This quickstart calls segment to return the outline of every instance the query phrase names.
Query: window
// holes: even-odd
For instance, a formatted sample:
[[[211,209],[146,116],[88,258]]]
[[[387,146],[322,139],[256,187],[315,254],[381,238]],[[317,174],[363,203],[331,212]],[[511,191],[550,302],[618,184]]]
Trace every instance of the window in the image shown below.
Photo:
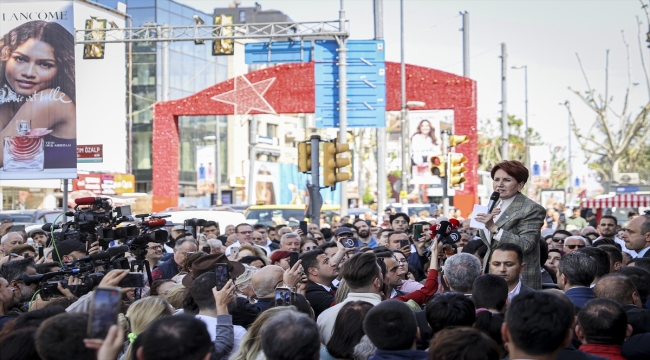
[[[277,137],[277,131],[278,125],[274,124],[267,123],[266,128],[266,135],[270,137]]]

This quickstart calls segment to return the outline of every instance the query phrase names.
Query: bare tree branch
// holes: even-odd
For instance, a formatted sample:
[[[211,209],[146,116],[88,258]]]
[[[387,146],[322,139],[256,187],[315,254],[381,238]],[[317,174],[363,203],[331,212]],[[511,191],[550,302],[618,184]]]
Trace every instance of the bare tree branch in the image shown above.
[[[645,62],[644,51],[641,40],[641,28],[642,22],[640,21],[638,16],[636,17],[637,21],[637,27],[638,37],[637,35],[638,41],[639,51],[641,59],[641,64],[643,69],[646,85],[648,92],[649,96],[650,94],[650,77],[649,77]],[[645,7],[646,13],[647,15],[647,7]]]
[[[627,69],[627,78],[628,82],[624,100],[620,126],[620,130],[624,128],[625,119],[625,115],[627,112],[629,102],[629,98],[631,91],[632,84],[631,75],[631,64],[630,51],[630,47],[628,43],[625,38],[625,34],[623,30],[621,30],[622,40],[624,44],[626,49]],[[608,53],[609,56],[609,50]]]
[[[592,100],[595,104],[594,92],[593,88],[591,86],[583,66],[580,57],[578,53],[575,53],[582,73],[588,89],[587,92],[590,96]]]

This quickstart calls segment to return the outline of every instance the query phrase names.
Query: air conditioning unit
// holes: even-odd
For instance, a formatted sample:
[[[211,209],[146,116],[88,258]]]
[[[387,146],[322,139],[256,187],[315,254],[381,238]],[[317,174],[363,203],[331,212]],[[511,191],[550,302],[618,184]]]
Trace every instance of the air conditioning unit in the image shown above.
[[[285,138],[289,140],[295,140],[296,138],[296,132],[290,130],[285,132]]]
[[[615,176],[615,182],[622,185],[626,184],[635,185],[640,183],[640,178],[638,173],[620,173]]]
[[[293,129],[285,132],[285,137],[287,140],[294,141],[301,141],[305,140],[304,131],[303,129]]]

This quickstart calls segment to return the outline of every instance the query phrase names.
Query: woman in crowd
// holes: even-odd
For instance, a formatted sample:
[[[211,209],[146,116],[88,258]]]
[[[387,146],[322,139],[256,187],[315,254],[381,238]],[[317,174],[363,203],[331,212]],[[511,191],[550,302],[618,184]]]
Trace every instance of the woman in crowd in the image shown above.
[[[361,301],[349,301],[341,309],[336,318],[332,332],[332,337],[325,347],[321,347],[320,360],[349,359],[353,359],[355,346],[359,343],[361,339],[365,334],[363,327],[363,323],[366,313],[371,309],[373,305],[367,302]]]
[[[125,345],[125,351],[124,355],[121,359],[129,360],[133,358],[133,349],[131,345],[135,340],[137,336],[146,330],[152,322],[164,316],[169,316],[173,314],[173,309],[167,301],[158,297],[148,297],[136,301],[132,304],[127,311],[125,317],[120,314],[124,319],[125,331],[128,335],[128,339]]]
[[[239,350],[235,354],[231,356],[230,360],[256,360],[260,354],[263,358],[263,351],[262,353],[260,330],[269,320],[275,316],[282,316],[282,312],[297,309],[294,307],[291,306],[287,307],[281,307],[269,308],[260,314],[248,329],[240,344]]]

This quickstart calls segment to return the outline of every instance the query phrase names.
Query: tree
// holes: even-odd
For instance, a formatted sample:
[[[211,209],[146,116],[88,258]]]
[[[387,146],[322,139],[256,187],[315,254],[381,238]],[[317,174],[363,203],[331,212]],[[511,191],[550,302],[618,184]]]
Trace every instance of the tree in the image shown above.
[[[630,47],[622,30],[622,40],[626,48],[627,64],[627,88],[622,97],[622,106],[618,112],[613,106],[614,96],[610,96],[608,79],[609,71],[609,50],[606,51],[605,82],[604,93],[598,92],[591,85],[583,67],[580,56],[575,53],[586,84],[586,90],[582,92],[569,88],[595,115],[595,121],[591,128],[586,132],[579,130],[572,112],[569,101],[564,102],[571,118],[572,128],[585,155],[590,168],[594,169],[602,175],[604,180],[613,180],[620,171],[638,171],[640,167],[649,165],[647,157],[646,144],[650,130],[650,120],[648,116],[650,111],[650,80],[645,64],[644,53],[641,39],[642,35],[641,27],[642,23],[637,16],[637,40],[645,81],[648,98],[636,111],[630,104],[630,96],[637,83],[632,82],[630,54]],[[650,12],[644,0],[640,0],[648,22],[650,25]],[[650,30],[647,34],[650,40]]]
[[[500,146],[501,142],[501,117],[494,122],[488,120],[481,124],[481,131],[479,134],[479,141],[478,152],[480,160],[479,166],[479,170],[489,171],[499,162],[503,160],[501,156]],[[528,146],[548,145],[551,156],[550,162],[551,168],[551,188],[564,188],[567,183],[568,175],[566,158],[563,156],[564,148],[560,147],[551,148],[549,144],[545,144],[541,139],[541,135],[531,127],[528,127]],[[526,163],[525,138],[525,128],[522,120],[509,115],[508,118],[510,133],[508,141],[509,147],[509,160],[517,160],[525,164]]]

